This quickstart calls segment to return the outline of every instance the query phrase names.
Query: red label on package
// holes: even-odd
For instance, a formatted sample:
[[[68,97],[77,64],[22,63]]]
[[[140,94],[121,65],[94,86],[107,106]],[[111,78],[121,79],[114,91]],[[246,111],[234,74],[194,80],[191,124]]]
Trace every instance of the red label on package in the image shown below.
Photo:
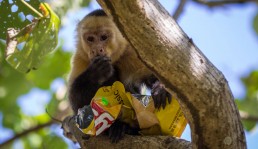
[[[102,109],[99,105],[94,102],[92,102],[92,109],[94,116],[94,118],[95,122],[94,120],[95,125],[96,135],[97,136],[107,129],[108,128],[109,128],[114,121],[115,119],[107,112]]]

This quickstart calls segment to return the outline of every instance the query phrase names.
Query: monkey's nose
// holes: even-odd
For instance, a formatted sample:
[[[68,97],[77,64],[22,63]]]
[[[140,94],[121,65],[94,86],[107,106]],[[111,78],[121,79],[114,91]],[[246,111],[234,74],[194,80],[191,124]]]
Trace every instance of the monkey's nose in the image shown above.
[[[99,48],[99,53],[103,53],[104,51],[104,49],[102,47],[100,50]]]
[[[106,54],[104,49],[102,48],[101,48],[97,50],[97,55],[101,56],[105,56]]]

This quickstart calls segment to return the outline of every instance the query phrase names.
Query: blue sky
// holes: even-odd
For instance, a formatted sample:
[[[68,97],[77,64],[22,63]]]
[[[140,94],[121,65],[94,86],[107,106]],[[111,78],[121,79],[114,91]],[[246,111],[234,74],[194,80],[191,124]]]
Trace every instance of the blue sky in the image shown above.
[[[252,27],[253,19],[257,11],[257,5],[249,5],[228,7],[212,9],[195,4],[191,2],[186,5],[185,10],[178,22],[181,27],[207,57],[225,76],[228,81],[235,98],[239,98],[243,97],[245,92],[242,84],[240,78],[247,75],[252,70],[258,69],[258,39]],[[75,43],[74,39],[75,35],[75,27],[79,20],[83,18],[88,12],[94,9],[100,8],[95,1],[89,8],[78,11],[71,11],[64,22],[64,28],[61,29],[60,35],[64,40],[64,49],[69,50],[75,50]],[[18,102],[21,106],[24,112],[29,115],[38,114],[45,112],[45,105],[50,99],[49,95],[45,92],[38,89],[34,89],[26,95],[19,98]],[[254,130],[255,131],[246,134],[248,146],[249,149],[254,149],[257,147],[258,131]],[[167,0],[159,0],[171,14],[177,4],[177,1],[168,2]],[[12,132],[8,130],[4,129],[0,126],[0,142],[6,139],[6,136],[10,136]],[[190,141],[190,130],[188,126],[182,137]],[[64,83],[58,79],[52,86],[52,90],[54,90]],[[26,105],[26,104],[29,99],[31,107]],[[35,111],[35,107],[38,107],[37,111]],[[2,118],[0,113],[0,123]],[[39,96],[41,100],[39,101]]]

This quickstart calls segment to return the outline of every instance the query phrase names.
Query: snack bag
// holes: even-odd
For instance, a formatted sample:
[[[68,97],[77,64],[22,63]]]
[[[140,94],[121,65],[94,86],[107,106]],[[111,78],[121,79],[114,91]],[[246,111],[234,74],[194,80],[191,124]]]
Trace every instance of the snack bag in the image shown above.
[[[88,105],[85,106],[81,109],[79,109],[78,113],[75,118],[77,125],[83,133],[94,136],[96,136],[100,134],[112,125],[112,124],[118,117],[122,107],[128,110],[122,110],[123,111],[127,111],[130,113],[134,113],[125,91],[123,84],[119,82],[115,82],[112,86],[103,87],[99,89],[98,90],[92,100],[90,106]],[[124,115],[132,115],[130,114],[125,114],[128,112],[123,112],[124,118],[129,124],[130,122],[130,117],[128,121],[128,118]],[[89,109],[91,109],[91,113]]]
[[[151,96],[143,95],[133,95],[128,92],[125,92],[125,89],[122,83],[117,81],[111,86],[103,87],[98,90],[92,101],[90,107],[89,105],[79,110],[76,120],[79,128],[85,133],[93,136],[97,136],[111,126],[113,122],[117,119],[127,123],[132,127],[140,127],[141,131],[139,132],[144,135],[169,135],[173,136],[180,137],[187,123],[185,118],[176,99],[172,99],[171,103],[166,105],[166,108],[158,110],[154,108],[154,103]]]
[[[173,98],[171,104],[167,103],[165,109],[161,108],[162,109],[155,109],[153,100],[151,96],[145,95],[133,95],[132,99],[132,103],[134,110],[135,110],[137,119],[139,123],[140,128],[142,129],[141,134],[146,135],[152,134],[153,135],[169,135],[177,137],[180,137],[186,126],[187,122],[180,108],[179,104],[175,98]],[[157,124],[160,128],[159,130],[157,126]]]
[[[95,135],[96,133],[95,129],[94,128],[94,115],[92,109],[90,105],[87,105],[82,108],[81,107],[78,111],[78,114],[75,116],[75,120],[77,124],[77,127],[80,128],[81,131],[86,134],[91,135]]]
[[[182,134],[187,124],[187,120],[185,118],[183,113],[180,108],[180,106],[176,99],[174,98],[173,98],[171,103],[166,105],[165,109],[161,108],[160,110],[155,110],[155,114],[157,117],[159,121],[159,124],[161,128],[162,134],[167,135],[169,135],[177,137],[181,137]]]

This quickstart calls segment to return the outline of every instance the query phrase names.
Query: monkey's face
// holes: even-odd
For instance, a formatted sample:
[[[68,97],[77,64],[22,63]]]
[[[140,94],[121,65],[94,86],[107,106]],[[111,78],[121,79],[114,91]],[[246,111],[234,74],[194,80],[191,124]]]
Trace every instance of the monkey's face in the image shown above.
[[[85,19],[80,22],[78,28],[78,32],[82,46],[84,51],[90,59],[91,59],[97,56],[105,56],[110,57],[112,62],[115,62],[120,56],[123,53],[127,42],[123,37],[111,19],[107,17],[100,17],[92,16]]]
[[[88,47],[87,50],[88,55],[90,58],[98,56],[110,56],[107,50],[107,47],[109,43],[112,38],[112,33],[108,30],[100,29],[102,30],[97,30],[95,31],[93,30],[85,32],[81,37],[85,45],[86,46]]]

